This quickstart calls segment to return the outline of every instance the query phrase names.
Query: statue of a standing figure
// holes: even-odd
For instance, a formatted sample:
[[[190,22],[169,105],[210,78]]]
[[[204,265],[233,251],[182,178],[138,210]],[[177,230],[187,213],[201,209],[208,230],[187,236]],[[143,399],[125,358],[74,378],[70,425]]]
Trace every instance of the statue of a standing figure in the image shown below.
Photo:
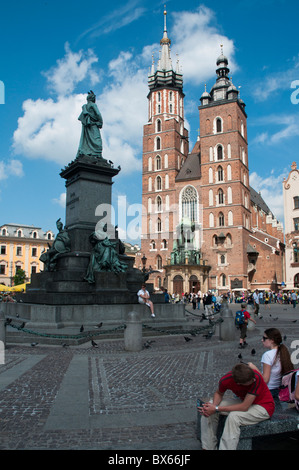
[[[87,104],[82,106],[82,111],[78,119],[82,124],[82,129],[78,152],[77,153],[77,157],[83,155],[90,156],[98,158],[102,158],[102,141],[101,137],[100,130],[103,124],[103,120],[100,112],[95,102],[96,100],[96,95],[91,90],[87,96]]]
[[[63,229],[63,225],[60,218],[56,221],[56,225],[59,232],[56,237],[52,245],[48,250],[43,252],[39,259],[44,263],[45,271],[51,271],[55,270],[57,257],[61,254],[66,253],[70,251],[70,240],[67,230]]]

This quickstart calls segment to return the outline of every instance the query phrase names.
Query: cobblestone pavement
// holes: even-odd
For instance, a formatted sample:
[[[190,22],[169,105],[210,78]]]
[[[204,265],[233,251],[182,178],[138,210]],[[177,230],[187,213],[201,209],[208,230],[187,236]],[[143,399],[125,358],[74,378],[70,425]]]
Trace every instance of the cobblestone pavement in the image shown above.
[[[165,450],[196,450],[200,448],[196,436],[196,399],[210,394],[216,388],[219,377],[239,361],[238,332],[234,342],[220,341],[217,328],[212,338],[207,339],[200,333],[195,336],[187,335],[192,341],[185,341],[186,334],[167,334],[163,336],[146,337],[144,341],[151,341],[150,346],[137,353],[125,351],[123,339],[109,340],[97,340],[98,348],[92,347],[90,342],[77,346],[66,347],[45,345],[7,344],[4,364],[0,366],[0,449],[4,450],[102,450],[106,449]],[[261,306],[262,319],[258,320],[255,329],[248,333],[248,347],[242,351],[243,360],[255,362],[258,366],[263,349],[261,337],[265,328],[275,326],[287,337],[286,343],[289,348],[293,340],[299,339],[299,307],[272,305],[270,311]],[[199,322],[198,312],[188,307],[188,328],[192,331],[207,322]],[[255,358],[250,354],[253,347],[256,351]],[[233,304],[231,308],[234,312],[237,307]]]

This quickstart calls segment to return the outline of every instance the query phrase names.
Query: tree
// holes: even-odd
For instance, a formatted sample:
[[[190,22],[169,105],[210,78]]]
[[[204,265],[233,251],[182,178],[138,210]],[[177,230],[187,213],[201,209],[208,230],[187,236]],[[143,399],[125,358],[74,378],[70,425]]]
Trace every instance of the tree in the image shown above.
[[[24,270],[19,268],[19,270],[18,268],[14,277],[13,276],[14,285],[20,285],[24,283],[25,283],[26,275],[25,271]]]

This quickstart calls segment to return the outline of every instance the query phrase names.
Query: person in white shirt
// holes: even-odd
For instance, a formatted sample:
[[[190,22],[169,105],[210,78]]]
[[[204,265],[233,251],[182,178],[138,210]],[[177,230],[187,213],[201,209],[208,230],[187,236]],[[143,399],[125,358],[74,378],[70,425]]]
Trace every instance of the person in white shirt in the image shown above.
[[[145,304],[150,308],[152,317],[155,317],[154,308],[153,302],[150,300],[150,296],[149,292],[146,290],[146,286],[147,285],[143,284],[137,294],[138,298],[138,302],[141,304]]]
[[[261,318],[261,316],[259,312],[260,300],[259,293],[257,288],[253,295],[254,305],[254,314]]]
[[[282,375],[294,369],[290,356],[290,354],[286,346],[282,342],[282,337],[280,331],[275,328],[270,328],[265,331],[262,340],[264,347],[270,349],[262,355],[261,361],[263,377],[271,393],[274,398],[278,397],[279,388],[281,384],[281,379]],[[254,364],[250,363],[248,364],[252,369],[259,370]]]

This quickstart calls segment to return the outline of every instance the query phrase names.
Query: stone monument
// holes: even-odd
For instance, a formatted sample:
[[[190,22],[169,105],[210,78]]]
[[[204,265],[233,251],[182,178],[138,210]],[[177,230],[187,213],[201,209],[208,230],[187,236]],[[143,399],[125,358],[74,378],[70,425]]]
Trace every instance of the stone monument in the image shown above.
[[[24,294],[20,295],[22,303],[7,305],[8,314],[14,316],[14,310],[18,309],[18,315],[27,320],[26,326],[41,327],[61,327],[78,324],[93,324],[98,321],[120,324],[130,312],[134,311],[144,316],[148,315],[147,307],[137,303],[137,293],[145,279],[145,273],[133,267],[135,258],[125,255],[124,245],[118,236],[117,228],[111,224],[111,197],[113,178],[120,172],[120,167],[114,168],[114,163],[103,158],[102,141],[100,131],[103,125],[103,119],[97,106],[95,94],[91,90],[87,96],[87,104],[83,105],[79,119],[82,125],[79,146],[76,158],[61,171],[60,176],[65,179],[66,191],[66,211],[64,228],[60,218],[56,223],[58,233],[52,245],[39,257],[44,264],[43,272],[32,274],[31,281]],[[174,322],[184,317],[184,309],[176,308],[170,313]],[[164,302],[162,294],[160,302]]]

